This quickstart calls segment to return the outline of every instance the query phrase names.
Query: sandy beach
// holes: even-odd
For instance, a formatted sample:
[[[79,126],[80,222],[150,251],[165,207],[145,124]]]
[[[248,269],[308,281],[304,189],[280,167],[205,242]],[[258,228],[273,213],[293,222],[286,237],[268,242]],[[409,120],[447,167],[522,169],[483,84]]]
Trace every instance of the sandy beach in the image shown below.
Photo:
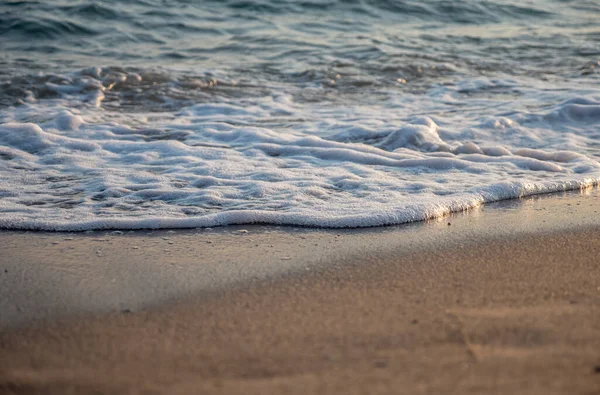
[[[0,395],[288,395],[600,395],[600,0],[404,0],[211,0],[43,0],[0,0]]]
[[[0,232],[0,394],[194,394],[203,393],[448,394],[600,394],[600,233],[598,188],[576,192],[497,203],[434,221],[392,227],[357,230],[328,230],[256,226],[218,228],[213,230],[64,233]]]

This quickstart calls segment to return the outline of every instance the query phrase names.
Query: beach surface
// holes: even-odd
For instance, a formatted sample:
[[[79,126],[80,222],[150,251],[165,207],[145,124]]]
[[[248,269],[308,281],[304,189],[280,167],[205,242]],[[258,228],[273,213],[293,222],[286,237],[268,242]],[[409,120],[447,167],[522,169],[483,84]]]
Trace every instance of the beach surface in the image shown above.
[[[354,230],[327,230],[265,226],[228,227],[209,230],[70,233],[0,232],[0,394],[162,394],[234,393],[447,394],[596,394],[600,392],[600,233],[598,188],[581,191],[534,197],[488,205],[437,220],[394,227]]]

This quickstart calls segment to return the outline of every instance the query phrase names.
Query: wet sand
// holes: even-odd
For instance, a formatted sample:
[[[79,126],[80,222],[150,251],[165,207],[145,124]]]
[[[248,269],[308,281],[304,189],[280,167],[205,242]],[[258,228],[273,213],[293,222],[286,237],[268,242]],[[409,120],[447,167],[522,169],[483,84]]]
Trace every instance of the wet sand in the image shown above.
[[[507,202],[425,223],[368,230],[319,230],[254,226],[191,231],[75,234],[0,232],[0,393],[28,394],[135,393],[195,394],[202,393],[246,394],[289,393],[529,394],[595,394],[600,392],[600,211],[597,189]]]

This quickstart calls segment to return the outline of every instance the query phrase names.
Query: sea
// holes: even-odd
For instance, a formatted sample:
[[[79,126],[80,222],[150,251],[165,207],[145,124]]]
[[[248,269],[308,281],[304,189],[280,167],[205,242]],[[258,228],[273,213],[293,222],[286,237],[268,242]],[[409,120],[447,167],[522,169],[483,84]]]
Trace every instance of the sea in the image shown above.
[[[431,219],[491,202],[545,193],[594,187],[600,180],[600,2],[594,0],[286,0],[0,0],[0,229],[79,231],[102,229],[198,228],[253,223],[319,227],[372,227]]]

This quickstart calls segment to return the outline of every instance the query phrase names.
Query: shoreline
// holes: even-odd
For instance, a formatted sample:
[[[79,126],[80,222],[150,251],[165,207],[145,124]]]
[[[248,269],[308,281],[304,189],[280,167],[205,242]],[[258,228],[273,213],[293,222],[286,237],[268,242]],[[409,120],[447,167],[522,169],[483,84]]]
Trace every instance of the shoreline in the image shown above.
[[[446,217],[442,220],[365,231],[264,227],[231,227],[206,231],[167,231],[74,235],[70,234],[0,232],[0,272],[4,286],[0,291],[0,393],[19,394],[118,393],[221,393],[226,394],[303,393],[352,394],[366,393],[463,394],[496,393],[538,394],[593,393],[600,388],[600,284],[597,260],[600,249],[598,188],[587,191],[520,200]]]
[[[411,216],[402,215],[403,221],[377,219],[373,223],[370,218],[378,218],[380,213],[343,219],[325,216],[319,220],[297,220],[295,214],[287,214],[276,211],[263,211],[229,210],[197,217],[185,218],[150,218],[134,219],[130,217],[99,219],[84,221],[76,221],[65,224],[60,221],[46,221],[41,225],[34,221],[19,223],[9,220],[0,220],[0,231],[65,233],[116,232],[137,232],[210,229],[227,227],[246,226],[300,228],[330,230],[352,230],[373,229],[385,227],[399,227],[414,223],[437,221],[451,215],[477,210],[484,206],[511,205],[513,201],[533,200],[550,196],[592,193],[600,187],[600,178],[568,182],[569,187],[551,188],[543,192],[521,192],[521,196],[494,198],[489,200],[481,196],[470,203],[461,202],[452,199],[441,202],[449,207],[439,210],[437,214],[425,214],[419,206],[403,208],[407,210],[416,209]]]
[[[0,327],[17,325],[33,320],[45,320],[86,313],[101,313],[138,310],[204,294],[259,284],[264,281],[273,282],[279,279],[353,265],[370,255],[401,257],[410,253],[429,252],[534,235],[600,227],[600,188],[595,187],[579,191],[542,195],[494,203],[431,220],[386,227],[351,229],[321,229],[262,225],[221,227],[212,229],[129,231],[98,231],[86,233],[60,232],[0,231],[0,273],[6,286],[0,289]]]

